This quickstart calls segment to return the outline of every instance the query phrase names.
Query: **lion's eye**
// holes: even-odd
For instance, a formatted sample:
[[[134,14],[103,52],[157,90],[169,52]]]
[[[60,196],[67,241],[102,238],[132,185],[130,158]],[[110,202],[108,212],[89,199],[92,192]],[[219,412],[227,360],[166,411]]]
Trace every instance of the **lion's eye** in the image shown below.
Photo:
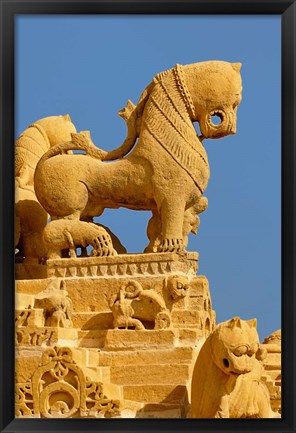
[[[256,353],[259,347],[259,344],[258,343],[254,343],[249,349],[247,353],[249,357],[250,356],[254,355],[254,353]]]
[[[242,345],[242,346],[237,347],[233,352],[234,355],[238,357],[243,355],[247,353],[249,349],[246,345]]]

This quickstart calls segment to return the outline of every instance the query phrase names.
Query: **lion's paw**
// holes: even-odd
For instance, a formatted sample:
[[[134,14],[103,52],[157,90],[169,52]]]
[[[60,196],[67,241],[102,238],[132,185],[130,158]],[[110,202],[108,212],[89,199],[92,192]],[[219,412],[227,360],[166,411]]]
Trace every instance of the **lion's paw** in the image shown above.
[[[94,248],[91,253],[92,256],[112,256],[117,255],[117,253],[114,249],[112,245],[112,242],[109,236],[110,235],[104,235],[104,234],[93,240],[93,244]]]
[[[173,238],[171,239],[165,239],[163,240],[158,248],[158,252],[181,252],[185,250],[185,247],[183,243],[183,239],[179,239]]]

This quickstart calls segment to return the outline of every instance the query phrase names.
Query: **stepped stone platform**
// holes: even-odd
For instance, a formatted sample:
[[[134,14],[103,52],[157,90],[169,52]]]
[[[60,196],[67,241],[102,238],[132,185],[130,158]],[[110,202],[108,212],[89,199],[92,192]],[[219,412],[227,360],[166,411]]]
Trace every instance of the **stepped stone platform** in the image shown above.
[[[148,417],[187,417],[189,408],[190,384],[193,367],[201,345],[215,326],[215,314],[212,308],[208,282],[205,276],[196,276],[198,265],[198,253],[159,253],[155,254],[135,254],[101,258],[97,257],[48,260],[46,265],[18,264],[16,271],[16,417]],[[43,385],[37,389],[35,383],[41,376]],[[31,278],[37,269],[38,278]]]

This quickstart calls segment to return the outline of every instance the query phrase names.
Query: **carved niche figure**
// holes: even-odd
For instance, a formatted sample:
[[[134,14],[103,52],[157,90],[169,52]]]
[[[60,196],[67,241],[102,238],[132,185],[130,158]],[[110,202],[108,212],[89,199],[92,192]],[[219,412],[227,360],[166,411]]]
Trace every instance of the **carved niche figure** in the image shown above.
[[[261,361],[266,354],[264,350],[259,344],[259,340],[256,328],[256,319],[244,321],[236,317],[226,322],[220,323],[207,339],[201,349],[196,361],[192,378],[191,405],[191,417],[198,418],[270,418],[278,416],[272,412],[270,405],[270,395],[265,385],[261,380],[263,369]]]
[[[143,289],[140,283],[134,280],[129,280],[125,285],[120,288],[119,293],[110,296],[109,303],[114,319],[113,324],[115,329],[121,328],[128,329],[144,330],[146,326],[141,322],[154,324],[154,329],[162,329],[170,327],[171,323],[171,316],[162,297],[153,289]]]
[[[67,296],[68,294],[64,280],[54,279],[48,285],[46,289],[42,292],[35,296],[35,308],[41,308],[44,310],[45,322],[45,326],[56,327],[62,327],[66,328],[72,326],[72,303],[71,299]]]
[[[158,215],[161,222],[161,243],[156,249],[161,252],[183,250],[183,223],[185,211],[198,203],[205,190],[208,183],[210,171],[206,152],[201,140],[205,138],[220,138],[236,132],[236,111],[241,100],[242,84],[240,73],[241,64],[218,61],[210,61],[182,66],[178,65],[157,75],[143,92],[136,106],[129,101],[124,109],[119,112],[126,122],[128,130],[126,139],[118,149],[108,152],[97,148],[90,139],[89,134],[72,134],[72,141],[57,146],[48,151],[40,160],[35,171],[35,189],[38,199],[44,208],[52,217],[84,219],[99,215],[107,208],[125,207],[136,210],[149,210]],[[85,150],[87,155],[64,155],[59,153],[76,149]],[[201,136],[197,136],[193,123],[199,121]],[[212,119],[215,115],[221,122],[215,125]],[[115,161],[109,163],[103,161]]]
[[[87,256],[86,247],[90,244],[93,248],[90,255],[97,256],[102,256],[117,255],[117,253],[113,247],[111,237],[105,229],[95,224],[77,220],[59,219],[61,220],[55,220],[46,225],[43,234],[43,239],[48,251],[47,255],[49,259],[60,258],[62,255],[62,250],[69,249],[71,259],[72,258],[76,258],[76,248],[81,247],[83,256]]]
[[[62,141],[71,140],[71,133],[75,133],[76,129],[71,120],[69,115],[63,116],[52,116],[41,119],[35,122],[31,125],[20,135],[15,144],[15,201],[16,223],[15,244],[19,252],[20,261],[24,258],[26,261],[35,260],[41,261],[46,255],[46,250],[42,240],[42,233],[48,219],[47,213],[38,201],[34,191],[34,171],[39,160],[49,149]]]

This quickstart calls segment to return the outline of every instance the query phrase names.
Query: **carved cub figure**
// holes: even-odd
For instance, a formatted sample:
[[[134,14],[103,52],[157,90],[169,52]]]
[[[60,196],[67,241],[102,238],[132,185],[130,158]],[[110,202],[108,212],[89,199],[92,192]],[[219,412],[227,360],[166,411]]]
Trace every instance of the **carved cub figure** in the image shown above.
[[[62,250],[69,249],[70,257],[76,258],[76,248],[81,247],[85,256],[86,254],[86,247],[90,244],[93,248],[90,255],[99,256],[117,255],[117,253],[113,247],[111,237],[105,229],[95,224],[82,221],[62,219],[51,221],[45,228],[43,234],[44,243],[48,249],[48,258],[53,259],[62,257]]]

